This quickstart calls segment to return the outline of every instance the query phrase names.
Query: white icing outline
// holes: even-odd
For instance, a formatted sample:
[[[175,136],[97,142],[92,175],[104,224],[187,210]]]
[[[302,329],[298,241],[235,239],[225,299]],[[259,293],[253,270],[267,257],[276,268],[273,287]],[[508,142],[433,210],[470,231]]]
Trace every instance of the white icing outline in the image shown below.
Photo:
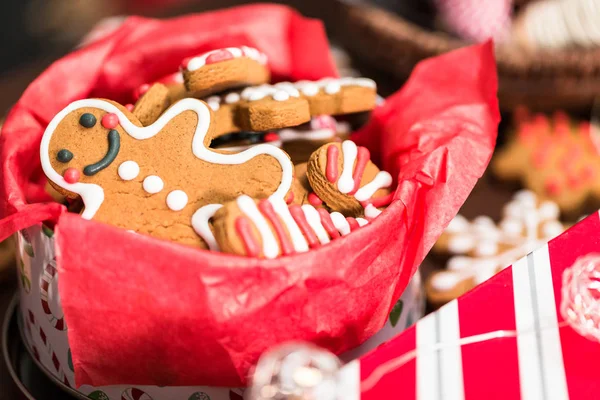
[[[322,224],[321,217],[315,207],[309,204],[303,204],[301,208],[309,225],[316,235],[322,245],[326,244],[330,242],[330,238],[326,230]]]
[[[210,250],[215,251],[221,251],[210,226],[209,221],[219,209],[224,206],[221,204],[209,204],[199,208],[192,216],[191,223],[194,230],[207,244]]]
[[[371,198],[378,190],[383,188],[387,188],[391,186],[393,180],[391,175],[386,171],[379,171],[378,173],[372,181],[358,189],[354,197],[359,201],[365,201]]]
[[[125,132],[135,139],[142,140],[152,138],[162,130],[173,118],[186,111],[192,111],[197,114],[198,120],[192,140],[192,150],[194,155],[201,160],[215,164],[234,165],[242,164],[261,154],[270,155],[280,163],[282,170],[282,178],[279,187],[270,197],[284,199],[291,187],[293,178],[293,165],[286,153],[274,146],[267,144],[260,144],[242,152],[233,154],[225,154],[217,153],[204,146],[204,140],[211,122],[209,107],[204,102],[193,98],[186,98],[177,102],[163,113],[157,121],[146,127],[140,127],[133,124],[118,107],[106,101],[98,99],[90,99],[75,101],[63,109],[51,120],[42,137],[40,148],[40,158],[43,171],[48,178],[60,187],[81,197],[84,203],[85,208],[81,216],[85,219],[92,219],[104,201],[104,190],[98,184],[77,182],[72,184],[67,183],[61,175],[53,168],[50,160],[49,147],[50,142],[56,128],[65,117],[72,112],[84,108],[96,108],[109,113],[113,113],[117,115],[121,126]]]
[[[267,220],[260,211],[252,198],[246,195],[243,195],[238,197],[236,201],[238,206],[242,213],[246,215],[250,219],[257,229],[262,239],[264,258],[272,259],[277,257],[279,252],[279,244]]]
[[[346,219],[341,213],[337,212],[331,212],[330,216],[335,227],[339,232],[342,236],[344,236],[348,235],[351,231],[350,225]]]
[[[301,230],[293,218],[285,201],[281,199],[269,199],[270,202],[275,212],[280,218],[287,229],[295,251],[298,252],[305,252],[309,250],[309,245]]]
[[[345,140],[342,144],[342,155],[343,159],[342,172],[338,180],[337,185],[339,191],[344,194],[350,193],[354,188],[355,184],[354,183],[353,175],[354,169],[354,164],[357,158],[358,148],[354,142],[350,140]]]
[[[255,48],[244,46],[239,47],[232,47],[216,49],[191,58],[185,67],[189,71],[194,71],[199,69],[206,65],[206,59],[210,56],[214,54],[225,50],[230,52],[234,58],[246,57],[254,60],[266,66],[268,60],[266,55]]]

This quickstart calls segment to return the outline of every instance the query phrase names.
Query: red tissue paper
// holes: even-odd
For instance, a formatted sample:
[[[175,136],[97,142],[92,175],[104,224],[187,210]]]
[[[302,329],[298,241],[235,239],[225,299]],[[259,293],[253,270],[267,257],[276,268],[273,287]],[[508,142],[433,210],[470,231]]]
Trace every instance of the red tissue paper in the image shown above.
[[[74,100],[95,96],[125,101],[139,84],[153,81],[176,70],[182,59],[216,47],[250,45],[266,53],[275,79],[314,79],[336,75],[322,23],[304,18],[289,8],[273,5],[253,5],[163,21],[132,17],[110,35],[57,61],[31,85],[9,115],[1,136],[0,239],[43,220],[57,221],[55,233],[60,295],[68,330],[77,387],[85,383],[96,386],[119,384],[236,386],[245,384],[249,369],[264,350],[286,340],[307,340],[339,353],[359,345],[383,326],[391,309],[430,247],[457,211],[485,169],[493,152],[499,119],[495,62],[491,43],[463,49],[419,64],[407,85],[375,111],[370,122],[355,136],[396,179],[398,186],[393,204],[370,224],[347,237],[306,253],[269,260],[254,259],[209,252],[131,233],[70,214],[54,203],[31,203],[42,200],[44,179],[40,177],[39,144],[44,128],[56,113]]]

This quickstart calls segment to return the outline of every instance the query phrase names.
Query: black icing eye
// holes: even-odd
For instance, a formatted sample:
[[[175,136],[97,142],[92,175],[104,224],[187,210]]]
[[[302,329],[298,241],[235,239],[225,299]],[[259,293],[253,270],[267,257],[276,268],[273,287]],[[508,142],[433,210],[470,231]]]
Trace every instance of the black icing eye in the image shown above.
[[[85,113],[83,114],[82,114],[79,120],[80,125],[81,125],[87,128],[91,128],[92,127],[96,124],[97,120],[95,116],[93,114],[89,113]]]
[[[73,157],[73,153],[66,149],[62,149],[59,151],[58,152],[56,157],[59,162],[66,163],[72,160]]]

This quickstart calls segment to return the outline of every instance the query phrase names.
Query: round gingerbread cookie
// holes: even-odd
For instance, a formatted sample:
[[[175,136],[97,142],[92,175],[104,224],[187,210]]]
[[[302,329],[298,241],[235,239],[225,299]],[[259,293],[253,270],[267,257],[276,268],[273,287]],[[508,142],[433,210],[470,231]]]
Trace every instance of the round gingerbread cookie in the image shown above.
[[[377,166],[371,162],[368,149],[358,146],[349,139],[341,143],[332,143],[323,146],[313,153],[308,162],[308,169],[307,174],[310,185],[316,194],[331,210],[340,212],[346,215],[357,217],[364,216],[368,218],[373,218],[380,214],[379,208],[386,206],[391,202],[393,194],[390,188],[392,184],[392,177],[388,172],[379,170]]]

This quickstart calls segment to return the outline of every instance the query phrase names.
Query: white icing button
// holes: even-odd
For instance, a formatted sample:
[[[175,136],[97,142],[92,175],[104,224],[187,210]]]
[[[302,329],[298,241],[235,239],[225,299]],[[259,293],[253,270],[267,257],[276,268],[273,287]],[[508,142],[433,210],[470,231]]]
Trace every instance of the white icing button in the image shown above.
[[[160,192],[164,187],[164,184],[161,178],[155,175],[150,175],[145,178],[143,182],[143,189],[147,192],[151,194],[155,194]]]
[[[447,271],[441,271],[433,276],[431,281],[432,285],[435,289],[444,291],[453,289],[460,281],[460,277],[455,274],[451,273]]]
[[[276,92],[272,96],[274,100],[279,101],[285,101],[289,99],[289,94],[284,91],[280,90]]]
[[[450,233],[454,233],[465,232],[467,231],[469,227],[469,223],[465,217],[459,214],[454,217],[450,222],[446,229],[446,232]]]
[[[448,242],[448,249],[450,253],[458,254],[467,252],[471,250],[475,245],[475,241],[473,237],[469,235],[458,235],[450,238]]]
[[[118,174],[123,180],[128,181],[135,179],[139,174],[140,170],[139,166],[136,162],[132,161],[125,161],[119,165],[118,170]]]
[[[180,190],[175,190],[170,192],[167,196],[166,201],[167,205],[171,210],[176,211],[180,211],[186,206],[188,201],[188,197],[184,191]]]
[[[544,239],[550,239],[555,237],[562,233],[564,229],[562,225],[559,221],[548,221],[543,224],[542,231],[542,233],[544,237]]]
[[[556,219],[559,217],[560,212],[559,208],[557,204],[551,201],[545,201],[540,205],[538,213],[540,218],[545,220]]]
[[[501,222],[500,227],[503,233],[511,237],[520,236],[523,231],[523,223],[519,219],[513,218],[507,218]]]
[[[324,89],[327,94],[333,94],[337,93],[341,90],[341,86],[339,82],[335,81],[334,81],[327,83]]]
[[[236,103],[240,101],[240,97],[239,93],[233,92],[228,94],[225,97],[225,103],[227,104],[231,104]]]
[[[483,240],[474,248],[476,255],[481,256],[490,256],[494,255],[498,253],[498,246],[496,242],[492,240]]]

